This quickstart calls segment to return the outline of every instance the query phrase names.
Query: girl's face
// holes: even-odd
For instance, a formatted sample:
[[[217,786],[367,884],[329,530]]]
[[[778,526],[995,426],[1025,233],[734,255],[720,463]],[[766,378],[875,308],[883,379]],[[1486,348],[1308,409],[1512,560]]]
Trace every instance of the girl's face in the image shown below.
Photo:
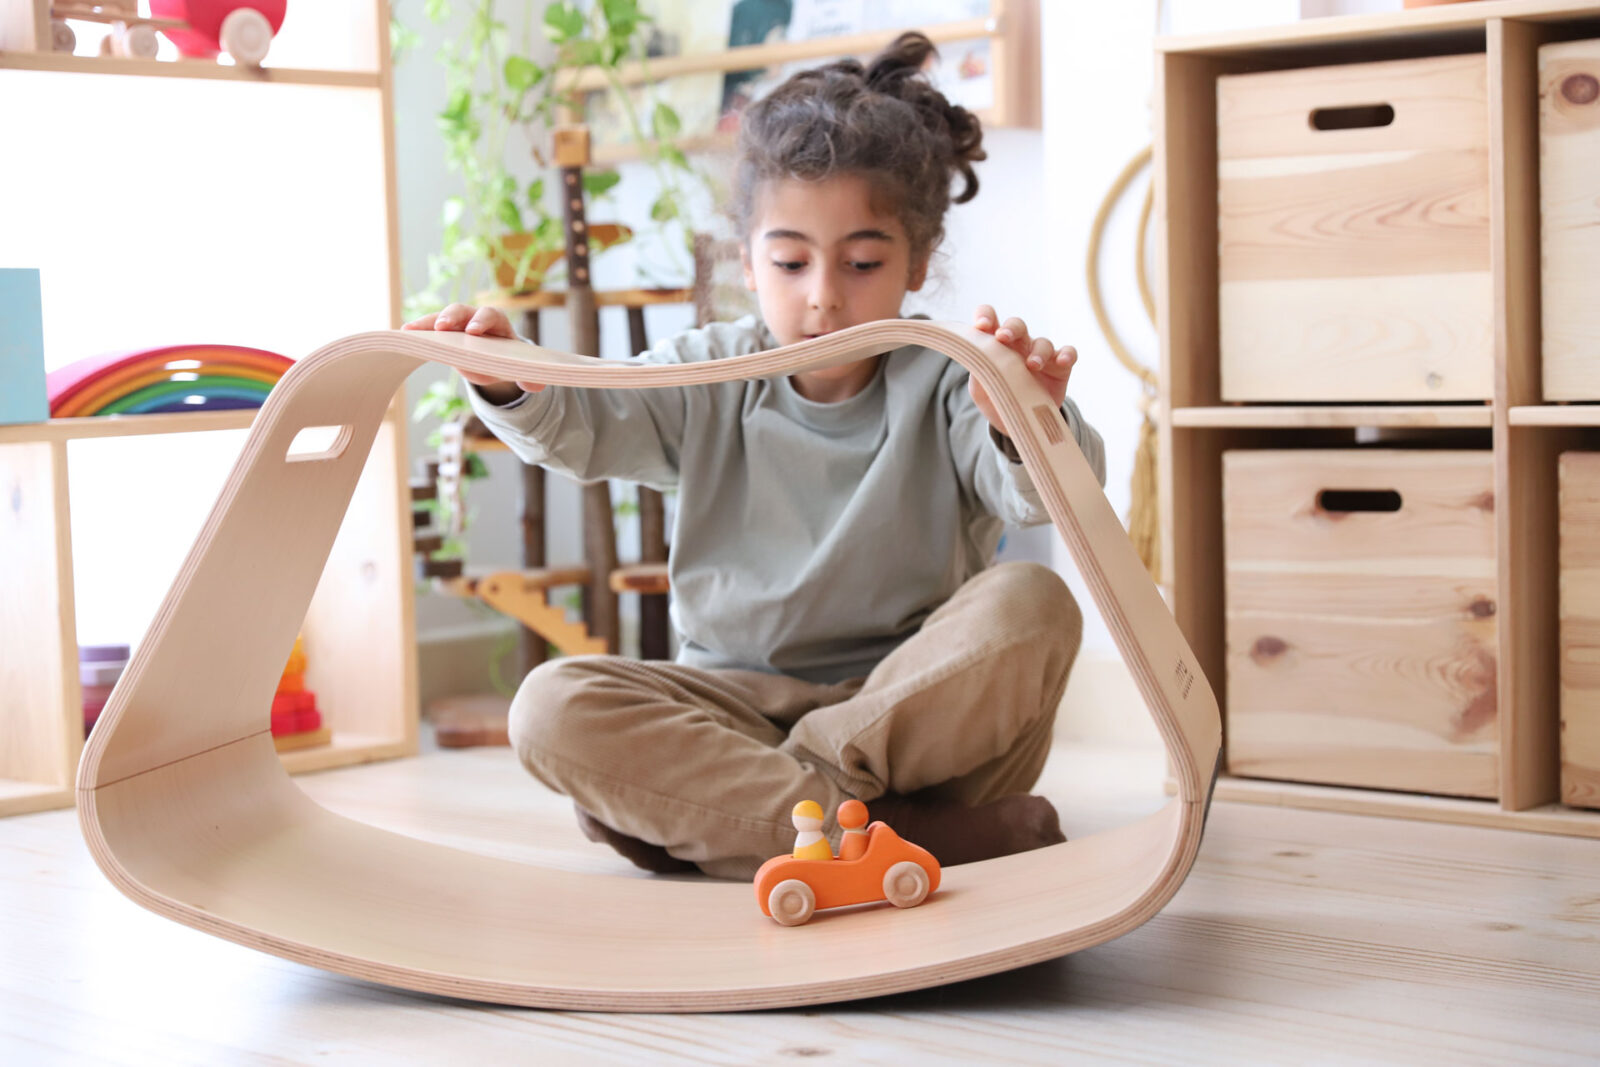
[[[926,278],[927,256],[914,263],[902,222],[894,214],[882,215],[873,208],[868,180],[858,175],[844,175],[813,182],[785,179],[766,183],[759,192],[754,223],[742,250],[746,287],[757,293],[762,316],[780,344],[787,345],[861,323],[899,317],[905,293],[919,289]],[[850,368],[846,367],[812,373],[829,377]]]

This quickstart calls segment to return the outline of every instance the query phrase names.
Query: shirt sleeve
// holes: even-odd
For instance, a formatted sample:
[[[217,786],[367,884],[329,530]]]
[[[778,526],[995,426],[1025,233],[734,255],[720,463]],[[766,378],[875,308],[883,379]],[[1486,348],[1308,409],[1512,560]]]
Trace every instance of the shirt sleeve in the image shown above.
[[[967,387],[968,374],[964,370],[952,376],[959,388],[952,387],[946,395],[953,458],[964,489],[985,511],[1010,524],[1021,526],[1037,525],[1049,521],[1048,512],[1012,441],[993,428],[971,397]],[[1104,444],[1100,435],[1083,417],[1073,400],[1066,398],[1061,413],[1101,486],[1105,484]]]
[[[525,462],[563,473],[583,482],[618,479],[662,489],[677,487],[679,460],[693,387],[637,389],[596,389],[553,386],[536,393],[525,393],[503,406],[487,401],[475,387],[468,389],[472,407],[488,428]],[[759,334],[746,323],[716,324],[667,338],[629,363],[684,363],[759,350]]]

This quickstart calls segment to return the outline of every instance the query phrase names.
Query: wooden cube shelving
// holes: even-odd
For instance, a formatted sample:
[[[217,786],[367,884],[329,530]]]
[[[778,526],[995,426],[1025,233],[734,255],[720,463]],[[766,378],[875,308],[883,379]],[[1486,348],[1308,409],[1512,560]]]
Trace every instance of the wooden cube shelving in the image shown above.
[[[1492,798],[1449,797],[1425,782],[1418,793],[1397,782],[1385,788],[1325,784],[1297,771],[1264,781],[1223,774],[1216,794],[1222,798],[1600,837],[1600,812],[1562,803],[1557,560],[1557,457],[1564,451],[1600,450],[1600,404],[1559,404],[1544,392],[1541,354],[1540,49],[1600,38],[1600,4],[1552,0],[1489,0],[1385,14],[1309,20],[1292,25],[1158,42],[1155,172],[1159,256],[1156,288],[1163,380],[1160,440],[1164,573],[1180,624],[1224,706],[1224,744],[1230,744],[1223,454],[1250,449],[1344,449],[1391,446],[1481,449],[1489,458],[1493,507],[1493,586],[1496,712]],[[1488,295],[1492,340],[1492,387],[1488,399],[1433,403],[1372,380],[1352,383],[1344,403],[1310,403],[1303,397],[1262,404],[1232,403],[1224,388],[1218,101],[1222,80],[1242,75],[1433,59],[1456,56],[1484,70],[1487,162]]]
[[[344,334],[400,324],[401,293],[387,0],[308,6],[274,40],[264,68],[41,51],[33,3],[0,5],[0,130],[10,143],[32,146],[29,163],[11,169],[5,247],[9,265],[38,267],[43,274],[45,345],[53,365],[159,338],[239,339],[296,358]],[[210,430],[248,428],[256,413],[248,411],[55,420],[0,430],[0,816],[70,805],[84,735],[77,662],[69,446],[80,438],[189,433],[219,448]],[[285,768],[297,772],[415,753],[419,727],[404,416],[391,407],[362,474],[304,626],[312,660],[308,675],[332,731],[331,744],[283,754]],[[105,198],[107,159],[114,159],[116,198]],[[161,526],[157,513],[127,516],[128,521]],[[130,480],[146,475],[128,462]]]

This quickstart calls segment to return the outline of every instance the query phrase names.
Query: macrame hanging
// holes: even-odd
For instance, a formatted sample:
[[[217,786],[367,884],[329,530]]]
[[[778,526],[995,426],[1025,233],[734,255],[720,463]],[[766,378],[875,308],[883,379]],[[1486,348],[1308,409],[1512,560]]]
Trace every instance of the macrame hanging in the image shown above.
[[[1100,287],[1099,264],[1102,241],[1109,217],[1135,177],[1152,159],[1152,147],[1146,146],[1130,159],[1109,188],[1096,213],[1088,247],[1086,271],[1090,301],[1098,325],[1117,359],[1142,382],[1141,422],[1131,483],[1128,531],[1139,556],[1155,581],[1161,582],[1161,554],[1158,491],[1156,412],[1159,386],[1158,374],[1135,359],[1117,332],[1107,312]],[[1135,259],[1138,288],[1143,305],[1152,325],[1157,317],[1147,274],[1145,251],[1153,201],[1153,183],[1146,191],[1138,222]]]

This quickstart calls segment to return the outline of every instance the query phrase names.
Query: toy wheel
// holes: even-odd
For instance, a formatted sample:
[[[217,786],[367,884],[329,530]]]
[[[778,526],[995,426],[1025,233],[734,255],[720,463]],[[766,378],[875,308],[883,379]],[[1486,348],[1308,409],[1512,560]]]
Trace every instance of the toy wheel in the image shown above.
[[[230,12],[223,20],[219,34],[219,41],[222,47],[240,66],[258,66],[269,50],[273,34],[269,20],[254,8],[243,7]]]
[[[796,926],[806,923],[815,911],[815,897],[811,888],[803,881],[796,879],[787,879],[774,887],[768,898],[768,909],[775,920],[784,926]]]
[[[883,886],[885,898],[896,907],[909,908],[920,904],[929,894],[931,881],[927,871],[919,864],[913,861],[900,861],[891,866],[884,875]]]
[[[76,37],[75,33],[69,24],[62,20],[53,20],[51,24],[52,38],[51,37],[52,50],[56,52],[71,53],[76,49]]]
[[[130,58],[153,59],[157,56],[158,44],[156,31],[150,26],[142,23],[131,26],[118,22],[109,38],[113,54]]]

